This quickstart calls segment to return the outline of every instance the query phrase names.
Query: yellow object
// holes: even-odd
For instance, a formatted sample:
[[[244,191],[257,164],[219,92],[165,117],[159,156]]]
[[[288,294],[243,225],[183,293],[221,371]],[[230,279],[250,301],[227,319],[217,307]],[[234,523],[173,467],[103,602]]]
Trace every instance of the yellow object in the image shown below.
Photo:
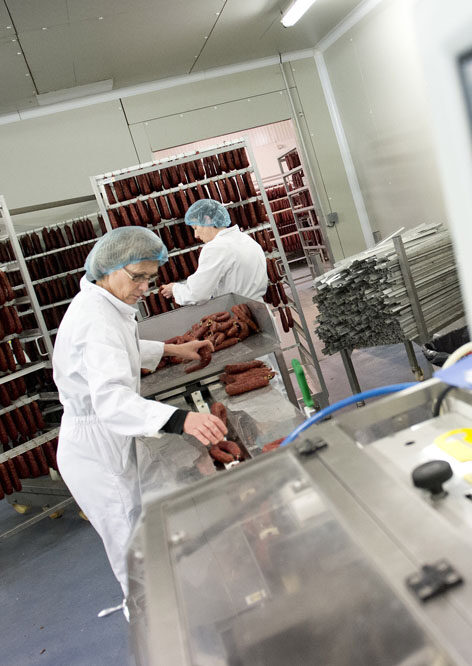
[[[31,506],[27,505],[22,505],[17,503],[13,503],[12,506],[15,511],[20,514],[24,514],[28,512],[31,508]]]
[[[59,510],[61,511],[57,511],[49,515],[49,518],[53,519],[57,519],[62,517],[64,512],[63,510]]]
[[[81,509],[78,513],[80,517],[81,518],[85,521],[89,521],[88,517],[85,514]]]
[[[460,462],[467,462],[472,461],[472,428],[462,428],[449,431],[439,436],[434,440],[434,444],[447,454],[454,458]]]

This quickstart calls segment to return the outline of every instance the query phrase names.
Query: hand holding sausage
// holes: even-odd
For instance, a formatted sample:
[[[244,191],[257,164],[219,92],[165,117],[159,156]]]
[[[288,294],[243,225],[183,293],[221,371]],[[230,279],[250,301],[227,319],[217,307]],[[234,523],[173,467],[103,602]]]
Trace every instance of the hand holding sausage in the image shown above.
[[[173,294],[173,290],[174,282],[160,286],[160,293],[166,298],[172,298]]]
[[[201,413],[189,412],[185,420],[183,429],[185,433],[192,435],[205,445],[216,444],[222,440],[227,433],[227,429],[221,419],[211,414],[205,413]]]
[[[210,341],[206,340],[201,341],[199,340],[195,340],[180,344],[164,344],[164,356],[175,356],[184,360],[202,360],[199,351],[202,347],[209,347],[213,353],[213,346]]]

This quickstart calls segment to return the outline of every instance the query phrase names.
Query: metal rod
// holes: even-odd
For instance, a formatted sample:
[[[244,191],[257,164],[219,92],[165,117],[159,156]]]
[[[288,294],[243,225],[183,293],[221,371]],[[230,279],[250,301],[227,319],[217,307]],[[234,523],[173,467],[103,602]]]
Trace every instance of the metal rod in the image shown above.
[[[419,334],[419,338],[422,343],[426,342],[430,338],[419,300],[415,285],[412,277],[408,260],[405,250],[401,235],[398,235],[393,237],[393,243],[398,256],[401,271],[405,284],[406,289],[410,300],[413,313]]]

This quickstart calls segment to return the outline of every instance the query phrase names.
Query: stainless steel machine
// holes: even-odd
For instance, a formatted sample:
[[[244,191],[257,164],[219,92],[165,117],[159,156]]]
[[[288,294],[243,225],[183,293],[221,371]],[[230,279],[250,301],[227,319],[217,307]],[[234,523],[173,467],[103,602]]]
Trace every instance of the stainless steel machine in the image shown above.
[[[174,493],[149,495],[129,551],[131,603],[131,628],[136,664],[153,665],[256,666],[285,664],[432,666],[472,663],[472,540],[470,534],[472,505],[467,463],[472,466],[471,431],[467,429],[472,420],[472,395],[455,389],[442,400],[441,413],[434,417],[432,410],[443,392],[444,384],[434,380],[311,428],[291,446],[259,456],[262,438],[257,420],[251,441],[253,460],[199,481],[176,479]],[[257,392],[253,392],[251,409],[257,411]],[[262,413],[267,412],[267,400],[261,400]],[[274,419],[279,405],[274,402]],[[285,435],[293,423],[278,435]]]

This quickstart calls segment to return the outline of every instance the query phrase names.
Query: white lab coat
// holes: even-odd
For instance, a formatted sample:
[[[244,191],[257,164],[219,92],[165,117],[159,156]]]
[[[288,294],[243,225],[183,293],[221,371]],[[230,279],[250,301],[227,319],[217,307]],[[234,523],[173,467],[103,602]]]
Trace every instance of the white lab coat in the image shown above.
[[[201,303],[215,297],[230,293],[237,294],[258,301],[263,301],[262,297],[266,292],[268,281],[265,255],[260,245],[247,234],[241,232],[238,226],[233,226],[220,231],[215,238],[204,245],[200,254],[197,271],[184,282],[175,283],[173,287],[173,295],[178,305],[188,305]]]
[[[126,545],[141,509],[134,443],[134,436],[154,436],[168,420],[176,408],[162,403],[141,398],[139,394],[140,367],[154,369],[162,357],[164,344],[156,341],[138,341],[134,307],[122,302],[104,289],[88,281],[84,275],[80,284],[81,290],[72,301],[59,327],[55,344],[53,359],[54,380],[59,390],[59,397],[64,409],[59,436],[58,465],[61,474],[71,493],[102,539],[112,568],[126,595],[127,591]]]

